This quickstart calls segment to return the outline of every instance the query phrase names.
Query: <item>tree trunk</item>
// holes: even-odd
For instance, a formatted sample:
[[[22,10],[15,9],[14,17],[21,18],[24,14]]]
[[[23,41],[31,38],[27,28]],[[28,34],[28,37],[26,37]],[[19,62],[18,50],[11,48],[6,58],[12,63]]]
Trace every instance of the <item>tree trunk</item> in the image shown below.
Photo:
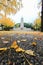
[[[42,1],[42,11],[41,22],[41,30],[43,33],[43,0]]]

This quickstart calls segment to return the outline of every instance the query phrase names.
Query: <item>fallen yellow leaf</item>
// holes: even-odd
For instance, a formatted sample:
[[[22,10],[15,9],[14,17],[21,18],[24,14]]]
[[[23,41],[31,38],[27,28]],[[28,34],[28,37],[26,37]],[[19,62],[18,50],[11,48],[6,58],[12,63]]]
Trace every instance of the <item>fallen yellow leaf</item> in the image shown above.
[[[37,40],[36,36],[34,39]]]
[[[35,51],[29,50],[25,50],[25,54],[26,53],[30,55],[35,55],[34,52]]]
[[[13,47],[16,51],[17,52],[21,52],[22,51],[23,53],[24,50],[18,46],[16,41],[15,40],[11,46],[12,49]]]
[[[26,50],[23,50],[23,49],[19,47],[19,48],[16,49],[16,52],[24,52]]]
[[[37,43],[36,42],[32,42],[32,45],[35,46],[36,46]]]
[[[0,48],[0,50],[4,50],[3,51],[7,50],[7,48]]]
[[[23,39],[20,41],[25,41],[23,42],[27,41],[27,39]]]
[[[18,43],[20,43],[20,40],[17,40]]]

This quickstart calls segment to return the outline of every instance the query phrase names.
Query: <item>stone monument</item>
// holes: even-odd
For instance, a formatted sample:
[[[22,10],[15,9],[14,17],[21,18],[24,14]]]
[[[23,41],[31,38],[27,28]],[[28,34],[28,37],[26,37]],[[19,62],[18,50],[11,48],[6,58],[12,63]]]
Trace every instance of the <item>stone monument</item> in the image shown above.
[[[24,24],[23,17],[21,18],[20,29],[24,29]]]

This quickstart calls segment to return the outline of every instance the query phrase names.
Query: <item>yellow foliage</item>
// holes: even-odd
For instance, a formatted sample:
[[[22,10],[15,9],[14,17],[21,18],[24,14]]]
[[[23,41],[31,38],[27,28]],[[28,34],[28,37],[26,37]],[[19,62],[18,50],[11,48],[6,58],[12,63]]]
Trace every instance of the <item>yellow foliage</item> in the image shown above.
[[[2,23],[3,15],[4,14],[0,14],[0,25]]]
[[[12,0],[10,3],[12,4],[10,5],[16,6],[16,0]]]
[[[15,14],[17,11],[16,9],[12,8],[11,7],[11,12]]]
[[[6,14],[9,14],[11,12],[15,14],[16,13],[16,9],[9,7],[7,7],[5,11],[6,11]]]
[[[14,23],[8,18],[6,18],[2,20],[2,23],[3,25],[13,27],[14,25]]]
[[[0,2],[3,2],[1,3],[6,4],[6,1],[8,0],[1,0]]]
[[[4,16],[0,14],[2,17],[0,20],[0,24],[4,25],[5,26],[13,27],[14,25],[14,23],[8,18],[7,18]]]
[[[0,10],[4,9],[3,8],[3,5],[0,4]]]
[[[40,17],[36,19],[33,26],[35,30],[36,28],[38,30],[39,29],[40,31],[41,23],[41,17]]]
[[[7,13],[11,12],[11,9],[12,8],[8,7],[4,10],[7,11],[5,13],[9,14]]]
[[[10,13],[10,12],[15,14],[18,10],[16,9],[18,9],[17,6],[18,8],[17,0],[8,0],[10,1],[6,0],[0,0],[0,10],[3,10],[6,14],[6,15]],[[21,4],[20,3],[20,5],[21,5]],[[19,7],[19,9],[20,9],[20,8]]]
[[[41,24],[41,18],[39,18],[35,20],[35,24]]]

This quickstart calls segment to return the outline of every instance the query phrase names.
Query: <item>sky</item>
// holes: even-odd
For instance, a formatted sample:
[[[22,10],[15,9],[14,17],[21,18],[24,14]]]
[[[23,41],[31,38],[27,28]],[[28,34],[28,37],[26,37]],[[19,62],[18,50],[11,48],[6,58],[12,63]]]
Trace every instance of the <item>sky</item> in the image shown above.
[[[8,17],[11,18],[12,21],[16,23],[20,23],[21,22],[21,18],[23,18],[24,22],[31,23],[33,23],[38,16],[37,12],[38,13],[40,10],[41,12],[41,7],[39,8],[37,8],[38,3],[42,0],[22,0],[23,7],[14,15],[14,14],[9,15]]]

